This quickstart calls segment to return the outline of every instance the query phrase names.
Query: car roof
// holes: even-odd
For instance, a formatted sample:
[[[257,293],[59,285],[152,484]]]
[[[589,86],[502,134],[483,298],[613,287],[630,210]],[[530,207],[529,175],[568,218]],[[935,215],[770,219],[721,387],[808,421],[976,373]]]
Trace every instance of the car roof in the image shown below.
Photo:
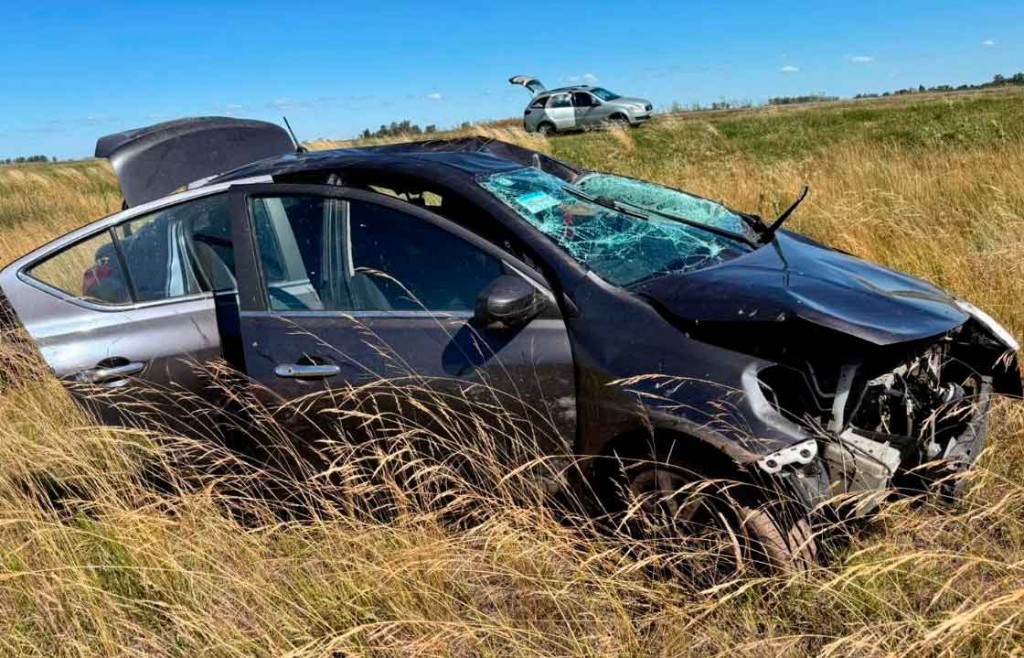
[[[240,167],[210,179],[206,184],[222,183],[257,176],[287,177],[301,174],[351,169],[378,169],[410,174],[430,179],[474,178],[481,175],[511,171],[527,166],[538,166],[545,171],[566,180],[572,180],[583,173],[583,169],[542,153],[497,140],[477,137],[409,142],[374,146],[347,148],[308,152],[299,152],[266,158]]]
[[[273,123],[225,117],[190,117],[108,135],[97,140],[96,156],[109,159],[120,183],[126,208],[154,201],[186,186],[191,189],[258,176],[268,176],[286,180],[291,176],[301,179],[301,174],[360,169],[403,173],[440,182],[452,182],[458,179],[467,184],[478,176],[532,166],[569,181],[575,180],[584,170],[554,157],[510,143],[483,137],[440,139],[309,152],[297,147],[287,131]]]
[[[595,87],[588,85],[576,85],[574,86],[569,86],[546,90],[537,94],[534,98],[534,100],[542,96],[548,96],[555,93],[565,93],[577,91],[589,91],[595,88]]]

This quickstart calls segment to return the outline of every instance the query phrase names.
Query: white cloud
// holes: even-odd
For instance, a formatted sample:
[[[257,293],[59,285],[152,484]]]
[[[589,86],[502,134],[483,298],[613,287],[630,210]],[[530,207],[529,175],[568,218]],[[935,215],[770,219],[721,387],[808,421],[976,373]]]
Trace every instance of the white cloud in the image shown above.
[[[791,65],[787,65],[780,68],[780,71],[784,73],[794,73],[800,70],[798,67]]]
[[[858,55],[853,56],[849,56],[848,60],[853,63],[862,64],[870,63],[875,59],[870,56]]]
[[[268,104],[268,107],[274,109],[279,112],[284,113],[297,110],[307,109],[311,107],[311,103],[309,101],[297,100],[287,97],[282,97]]]
[[[435,91],[427,94],[425,99],[432,101],[440,101],[444,99],[442,93]]]
[[[595,74],[587,72],[581,75],[576,75],[565,77],[566,82],[572,84],[578,84],[593,85],[599,83],[599,78]]]
[[[987,47],[993,47],[996,45],[996,41],[992,39],[987,39],[983,41],[982,40],[981,45]]]

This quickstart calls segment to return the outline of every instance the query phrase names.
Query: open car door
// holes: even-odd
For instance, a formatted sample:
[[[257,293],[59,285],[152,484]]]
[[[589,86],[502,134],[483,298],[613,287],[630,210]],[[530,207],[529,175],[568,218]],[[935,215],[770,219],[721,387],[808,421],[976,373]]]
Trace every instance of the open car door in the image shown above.
[[[239,311],[236,336],[221,335],[225,342],[239,345],[237,363],[273,403],[303,398],[303,418],[279,416],[279,420],[341,431],[350,439],[357,426],[366,426],[366,413],[411,427],[436,426],[437,418],[462,419],[495,413],[505,414],[501,430],[488,435],[521,454],[526,443],[535,444],[527,458],[571,451],[575,438],[575,393],[573,361],[566,327],[550,290],[539,275],[490,243],[421,207],[380,194],[334,186],[273,184],[232,187],[232,228],[236,249]],[[518,326],[490,327],[477,323],[479,302],[486,289],[507,284],[527,285],[540,301],[534,314]]]

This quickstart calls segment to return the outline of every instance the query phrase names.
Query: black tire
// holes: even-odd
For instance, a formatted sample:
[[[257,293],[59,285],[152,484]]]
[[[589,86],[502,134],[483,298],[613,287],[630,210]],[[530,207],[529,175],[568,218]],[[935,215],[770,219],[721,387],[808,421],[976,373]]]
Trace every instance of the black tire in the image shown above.
[[[543,136],[547,136],[552,135],[556,133],[556,128],[553,123],[546,121],[539,123],[537,128],[537,132]]]
[[[768,492],[723,473],[713,475],[697,473],[673,459],[660,459],[624,464],[625,488],[621,508],[630,519],[630,533],[666,557],[677,553],[681,542],[700,552],[701,572],[728,575],[751,568],[768,573],[805,573],[817,563],[817,547],[806,515],[794,513],[778,494]]]
[[[613,126],[619,126],[617,127],[627,128],[631,126],[629,119],[625,115],[621,114],[614,114],[609,119],[609,124]]]

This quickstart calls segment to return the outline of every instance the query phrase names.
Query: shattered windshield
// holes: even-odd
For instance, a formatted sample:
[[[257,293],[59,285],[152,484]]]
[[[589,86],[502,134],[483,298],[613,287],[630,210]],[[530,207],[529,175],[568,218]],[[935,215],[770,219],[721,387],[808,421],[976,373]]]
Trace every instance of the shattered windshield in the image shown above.
[[[518,213],[522,218],[545,234],[580,263],[615,285],[626,286],[669,273],[682,273],[708,267],[749,252],[752,248],[743,242],[653,215],[641,217],[581,198],[570,191],[568,183],[534,168],[526,168],[515,171],[499,173],[481,179],[480,185]]]
[[[589,90],[591,93],[599,98],[604,101],[610,101],[615,100],[622,97],[621,96],[603,88],[593,88]]]
[[[644,181],[609,174],[596,173],[588,175],[576,182],[577,186],[591,196],[608,198],[637,207],[678,217],[697,223],[743,235],[751,235],[749,227],[739,215],[720,204],[704,198]]]

